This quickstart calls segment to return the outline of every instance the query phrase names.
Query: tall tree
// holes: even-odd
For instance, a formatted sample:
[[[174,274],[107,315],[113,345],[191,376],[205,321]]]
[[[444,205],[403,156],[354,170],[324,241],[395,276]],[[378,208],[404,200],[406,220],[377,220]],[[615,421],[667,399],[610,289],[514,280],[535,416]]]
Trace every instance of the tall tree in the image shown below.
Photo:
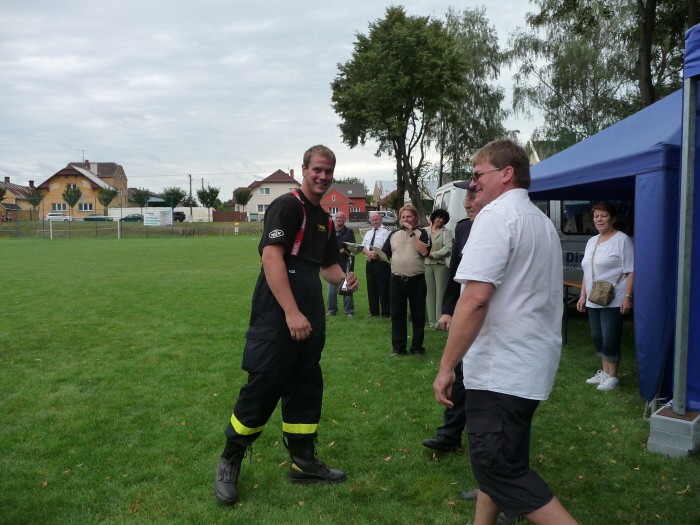
[[[466,65],[463,75],[464,95],[461,99],[451,104],[437,115],[435,123],[430,129],[428,145],[434,145],[439,155],[436,176],[439,186],[443,184],[446,173],[450,173],[453,180],[465,178],[470,165],[471,156],[479,147],[490,141],[508,135],[503,123],[508,114],[501,106],[504,97],[503,90],[488,83],[496,79],[507,56],[500,51],[496,30],[486,17],[485,8],[469,9],[458,12],[450,7],[445,19],[445,27],[454,38]]]
[[[202,205],[206,207],[208,211],[208,222],[211,222],[211,209],[217,206],[219,191],[220,193],[220,188],[216,188],[206,185],[208,186],[197,191],[197,196]]]
[[[43,201],[44,196],[37,188],[33,187],[29,189],[26,195],[26,199],[32,207],[32,210],[30,210],[30,220],[32,220],[32,211],[36,211],[39,205]]]
[[[683,29],[690,17],[695,0],[533,0],[538,11],[527,15],[529,31],[517,30],[512,40],[511,60],[520,66],[514,78],[514,109],[526,113],[529,107],[539,108],[544,113],[545,125],[537,133],[539,137],[578,141],[629,115],[680,87],[683,57]],[[630,61],[630,55],[636,57],[636,61]]]
[[[139,206],[143,215],[143,208],[147,206],[148,201],[149,201],[151,196],[151,192],[147,189],[143,188],[139,188],[132,190],[132,195],[133,199]]]
[[[79,201],[82,196],[82,191],[76,186],[67,186],[62,195],[63,200],[67,203],[70,209],[69,216],[72,216],[72,211],[75,205]]]
[[[235,199],[236,203],[242,205],[242,211],[245,212],[245,207],[252,198],[253,194],[252,189],[245,187],[241,187],[233,190],[233,196]]]
[[[173,209],[183,202],[187,194],[182,188],[178,187],[168,187],[163,189],[161,196],[169,203],[171,208]]]
[[[108,215],[108,206],[112,201],[118,194],[118,190],[114,188],[111,187],[107,188],[99,188],[97,195],[98,201],[103,205],[104,209],[103,211],[105,216]]]
[[[398,198],[402,204],[405,189],[422,217],[424,215],[418,179],[426,161],[424,152],[420,147],[427,128],[438,113],[463,96],[464,60],[452,36],[440,21],[424,17],[408,16],[402,7],[388,7],[384,18],[370,24],[368,36],[357,33],[351,60],[338,66],[340,71],[332,84],[332,105],[342,120],[340,127],[343,141],[351,147],[365,144],[368,139],[378,141],[377,155],[393,154],[396,164]]]

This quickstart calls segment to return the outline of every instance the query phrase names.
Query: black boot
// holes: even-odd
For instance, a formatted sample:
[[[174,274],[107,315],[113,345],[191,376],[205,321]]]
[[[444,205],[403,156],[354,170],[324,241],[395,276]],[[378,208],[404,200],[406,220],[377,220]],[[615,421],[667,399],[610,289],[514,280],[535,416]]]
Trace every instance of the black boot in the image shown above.
[[[237,500],[238,496],[237,483],[240,472],[242,462],[246,452],[246,447],[236,444],[231,441],[227,441],[224,451],[221,456],[218,466],[216,479],[214,487],[214,492],[219,502],[225,505],[233,505]]]
[[[331,469],[322,461],[316,457],[315,450],[315,436],[311,435],[300,436],[287,434],[284,443],[289,451],[291,459],[291,465],[289,473],[289,480],[293,483],[337,483],[346,481],[347,477],[344,472],[336,469]]]

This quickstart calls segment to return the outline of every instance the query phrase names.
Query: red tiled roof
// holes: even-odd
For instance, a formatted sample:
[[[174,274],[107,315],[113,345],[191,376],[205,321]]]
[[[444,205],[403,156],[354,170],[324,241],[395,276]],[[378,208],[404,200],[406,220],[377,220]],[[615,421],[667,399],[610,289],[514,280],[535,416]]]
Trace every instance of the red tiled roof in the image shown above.
[[[293,177],[279,169],[264,179],[260,181],[256,181],[250,184],[247,188],[254,189],[259,187],[264,184],[279,183],[300,185]]]

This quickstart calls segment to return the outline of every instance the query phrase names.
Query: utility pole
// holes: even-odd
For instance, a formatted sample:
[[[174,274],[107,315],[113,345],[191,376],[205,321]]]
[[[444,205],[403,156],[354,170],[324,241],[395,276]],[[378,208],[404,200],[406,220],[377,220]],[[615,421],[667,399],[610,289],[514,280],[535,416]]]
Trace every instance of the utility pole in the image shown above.
[[[189,190],[190,210],[190,223],[194,222],[193,221],[192,202],[192,178],[191,174],[188,174],[189,180]]]
[[[201,182],[202,190],[204,190],[204,180],[205,179],[201,178]]]

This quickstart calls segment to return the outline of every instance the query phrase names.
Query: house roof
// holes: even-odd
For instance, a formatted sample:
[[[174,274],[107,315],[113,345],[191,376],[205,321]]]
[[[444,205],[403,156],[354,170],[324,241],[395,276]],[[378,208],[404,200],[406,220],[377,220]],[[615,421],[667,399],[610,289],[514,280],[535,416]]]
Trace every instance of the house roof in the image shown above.
[[[329,187],[329,192],[335,190],[350,198],[360,198],[364,199],[366,195],[365,189],[363,184],[352,184],[334,183]]]
[[[26,199],[28,193],[29,193],[30,189],[29,187],[23,186],[9,182],[0,181],[0,187],[3,187],[20,199]]]
[[[76,163],[69,163],[65,168],[52,175],[38,186],[40,188],[46,189],[48,181],[57,176],[68,175],[74,175],[76,174],[81,175],[90,181],[95,187],[102,188],[108,188],[113,189],[113,187],[105,182],[96,174],[91,171],[76,165]]]
[[[20,211],[21,207],[19,205],[10,203],[0,203],[0,204],[5,210],[14,211]]]
[[[91,162],[86,160],[85,162],[75,162],[69,163],[69,166],[79,167],[90,171],[96,174],[100,177],[115,177],[118,171],[121,166],[119,164],[112,162]]]
[[[379,198],[381,199],[385,198],[391,193],[397,189],[397,184],[395,180],[391,180],[387,181],[375,181],[375,192],[378,191],[379,193]]]
[[[256,181],[250,184],[247,188],[255,189],[263,185],[268,184],[272,184],[279,183],[300,185],[293,177],[279,169],[264,179],[260,181]]]

